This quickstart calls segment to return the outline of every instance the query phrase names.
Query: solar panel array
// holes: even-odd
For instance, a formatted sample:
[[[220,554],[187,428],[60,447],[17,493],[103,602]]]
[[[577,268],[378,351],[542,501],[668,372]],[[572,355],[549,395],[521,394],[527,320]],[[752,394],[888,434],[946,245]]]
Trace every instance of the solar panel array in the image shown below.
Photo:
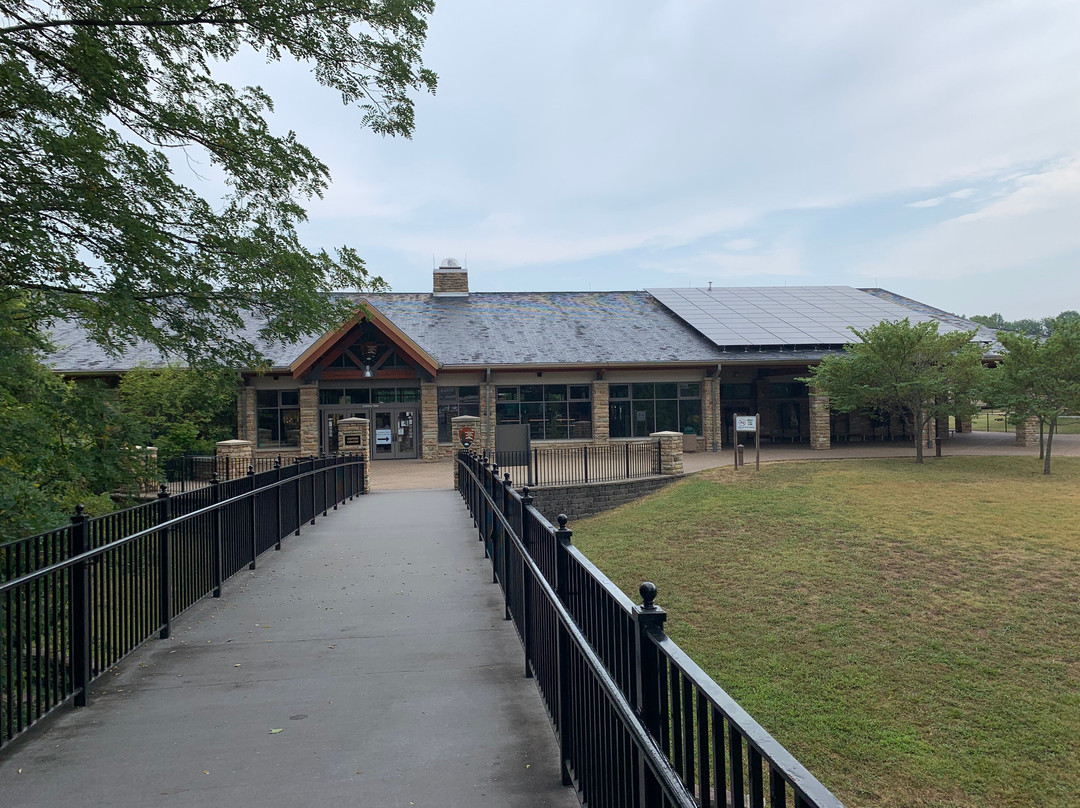
[[[866,329],[884,320],[896,321],[907,318],[913,323],[939,319],[854,288],[845,286],[765,287],[669,288],[646,290],[678,316],[720,346],[806,345],[837,345],[858,341],[848,328]],[[942,333],[958,329],[938,320]]]

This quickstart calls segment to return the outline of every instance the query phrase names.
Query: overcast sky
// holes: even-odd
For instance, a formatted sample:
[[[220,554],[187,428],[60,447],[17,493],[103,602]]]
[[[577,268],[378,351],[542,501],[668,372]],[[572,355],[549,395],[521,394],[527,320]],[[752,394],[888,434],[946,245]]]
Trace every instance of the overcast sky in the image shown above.
[[[312,202],[305,238],[312,246],[353,245],[395,291],[429,291],[433,258],[467,258],[472,290],[619,290],[674,286],[825,285],[879,286],[960,314],[1001,312],[1008,320],[1080,308],[1080,4],[1076,0],[777,2],[595,0],[534,3],[443,0],[431,21],[424,63],[439,74],[438,93],[418,99],[414,139],[384,139],[360,128],[360,115],[294,65],[269,68],[252,59],[231,66],[240,82],[261,84],[277,98],[276,127],[293,129],[330,167],[335,182],[324,200]]]

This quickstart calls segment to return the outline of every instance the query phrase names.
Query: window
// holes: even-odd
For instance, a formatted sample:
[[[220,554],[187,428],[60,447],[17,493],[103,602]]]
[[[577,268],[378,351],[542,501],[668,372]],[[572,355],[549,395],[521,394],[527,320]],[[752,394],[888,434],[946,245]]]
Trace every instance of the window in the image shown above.
[[[731,400],[751,400],[755,399],[753,385],[746,383],[722,383],[720,386],[720,396],[723,402],[727,402]]]
[[[300,421],[299,394],[297,390],[259,390],[256,395],[257,407],[257,447],[264,448],[296,447],[300,445]]]
[[[344,404],[366,404],[409,403],[420,402],[420,389],[415,387],[403,388],[386,387],[384,388],[320,388],[319,395],[320,405],[324,406]]]
[[[701,412],[701,387],[699,382],[686,383],[642,383],[610,385],[609,390],[609,424],[610,436],[614,438],[643,437],[658,431],[671,431],[682,432],[691,430],[698,435],[702,433]]]
[[[769,386],[769,394],[771,399],[785,399],[804,398],[808,396],[808,389],[805,383],[796,381],[792,382],[772,382]]]
[[[438,415],[438,440],[442,443],[447,443],[453,441],[452,430],[452,418],[461,415],[479,416],[479,386],[457,386],[455,387],[439,387],[437,395]]]
[[[496,424],[528,423],[530,427],[530,438],[540,440],[567,439],[571,438],[588,439],[592,437],[591,401],[591,385],[529,385],[496,387]]]
[[[321,405],[356,404],[366,404],[370,402],[370,389],[366,388],[321,388],[319,392]]]

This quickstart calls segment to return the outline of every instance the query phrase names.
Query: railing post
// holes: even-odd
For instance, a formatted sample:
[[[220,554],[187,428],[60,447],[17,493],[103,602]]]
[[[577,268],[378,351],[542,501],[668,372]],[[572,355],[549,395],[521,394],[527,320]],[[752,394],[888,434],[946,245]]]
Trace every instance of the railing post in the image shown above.
[[[293,478],[296,491],[295,501],[296,519],[296,526],[295,535],[299,536],[301,532],[301,502],[300,469],[300,458],[298,456],[294,458],[294,464],[296,467],[296,473]]]
[[[212,515],[212,576],[214,588],[213,593],[213,598],[220,598],[222,593],[223,577],[223,533],[222,524],[223,516],[220,504],[221,499],[220,492],[220,481],[216,467],[212,473],[210,484],[211,488],[211,502],[215,506]]]
[[[661,689],[660,682],[661,671],[660,656],[656,643],[663,632],[666,612],[654,604],[657,588],[650,582],[643,582],[639,589],[642,599],[642,606],[634,606],[633,613],[636,629],[635,643],[637,651],[635,655],[637,687],[636,694],[636,705],[643,724],[659,747],[662,733]],[[659,804],[662,800],[658,781],[648,775],[646,766],[640,765],[639,782],[643,808]]]
[[[584,482],[587,483],[589,482],[589,458],[588,445],[583,446],[584,475]]]
[[[253,571],[256,567],[258,538],[258,530],[257,526],[258,520],[255,491],[256,486],[255,481],[255,471],[253,465],[249,465],[247,475],[250,482],[251,517],[250,521],[251,527],[251,542],[250,546],[251,554],[251,558],[248,569]]]
[[[81,561],[73,565],[71,573],[71,590],[70,617],[72,629],[72,675],[75,707],[87,706],[89,693],[90,673],[90,619],[89,596],[89,562]],[[73,557],[88,551],[86,518],[83,505],[76,505],[76,513],[71,517],[70,544],[69,553]]]
[[[276,472],[276,480],[277,484],[274,489],[275,511],[275,525],[274,532],[276,540],[275,550],[280,551],[282,546],[282,514],[281,491],[282,469],[281,458],[280,455],[275,459],[274,468]]]
[[[571,724],[574,711],[572,702],[573,696],[569,633],[559,620],[557,626],[558,679],[559,685],[559,737],[561,749],[561,765],[562,785],[567,786],[572,784],[570,768],[573,752],[571,741],[572,735]],[[572,531],[566,528],[567,517],[564,513],[557,516],[559,527],[554,531],[556,540],[555,589],[560,600],[564,606],[568,606],[569,596],[569,549]]]
[[[168,639],[171,633],[172,595],[172,553],[170,528],[166,526],[158,532],[159,547],[159,620],[161,627],[159,634],[159,639]],[[159,524],[167,523],[170,518],[170,499],[166,484],[162,483],[158,495],[158,520]]]
[[[631,451],[630,442],[628,441],[625,445],[626,474],[626,479],[630,479],[631,469]]]
[[[508,563],[507,559],[510,540],[505,525],[500,529],[501,541],[500,558],[502,571],[501,575],[504,593],[504,620],[512,620],[510,608],[510,582],[507,572]],[[502,490],[502,503],[501,508],[502,514],[506,521],[513,524],[510,512],[511,492],[512,484],[509,472],[504,474]]]
[[[310,479],[311,483],[311,506],[312,512],[310,524],[315,525],[318,510],[317,505],[317,496],[315,478],[316,457],[313,454],[310,459],[311,469]]]
[[[532,610],[529,595],[530,590],[529,579],[530,572],[527,564],[523,561],[522,566],[521,589],[521,612],[522,616],[521,633],[524,652],[524,672],[525,678],[533,678],[531,663],[533,656],[533,633],[531,629]],[[527,509],[534,501],[530,495],[528,485],[522,488],[520,532],[519,537],[527,553],[531,552],[527,539],[528,534],[527,521],[529,517]]]

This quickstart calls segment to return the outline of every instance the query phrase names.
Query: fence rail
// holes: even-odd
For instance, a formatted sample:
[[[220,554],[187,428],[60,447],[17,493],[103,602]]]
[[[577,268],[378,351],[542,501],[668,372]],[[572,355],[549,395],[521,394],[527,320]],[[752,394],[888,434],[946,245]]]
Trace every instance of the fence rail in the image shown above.
[[[147,476],[160,482],[166,482],[170,493],[183,493],[209,485],[215,473],[219,480],[229,480],[246,475],[251,468],[257,473],[271,470],[279,465],[286,465],[280,456],[255,456],[248,462],[244,462],[233,456],[225,455],[186,455],[159,461],[150,455],[146,457]]]
[[[536,447],[526,451],[495,451],[495,460],[504,471],[528,485],[569,485],[594,482],[609,482],[641,478],[660,474],[661,451],[659,440],[643,440],[601,445],[572,447],[550,446]]]
[[[842,803],[802,766],[662,631],[666,613],[655,605],[656,588],[647,582],[641,586],[642,605],[636,605],[573,546],[564,515],[556,528],[532,507],[527,488],[516,492],[507,473],[470,452],[459,453],[459,490],[468,506],[492,564],[493,579],[504,591],[505,617],[513,621],[525,653],[525,676],[535,677],[559,741],[564,783],[575,787],[583,804],[631,808],[662,806],[732,808],[842,808]]]
[[[257,558],[291,533],[300,534],[301,526],[363,491],[363,463],[359,456],[344,455],[304,460],[220,482],[214,476],[206,487],[171,496],[163,484],[158,500],[90,519],[79,509],[69,526],[0,546],[0,747],[71,698],[78,707],[87,703],[91,682],[152,636],[169,637],[172,620],[207,594],[220,598],[223,582],[245,567],[254,570]]]

